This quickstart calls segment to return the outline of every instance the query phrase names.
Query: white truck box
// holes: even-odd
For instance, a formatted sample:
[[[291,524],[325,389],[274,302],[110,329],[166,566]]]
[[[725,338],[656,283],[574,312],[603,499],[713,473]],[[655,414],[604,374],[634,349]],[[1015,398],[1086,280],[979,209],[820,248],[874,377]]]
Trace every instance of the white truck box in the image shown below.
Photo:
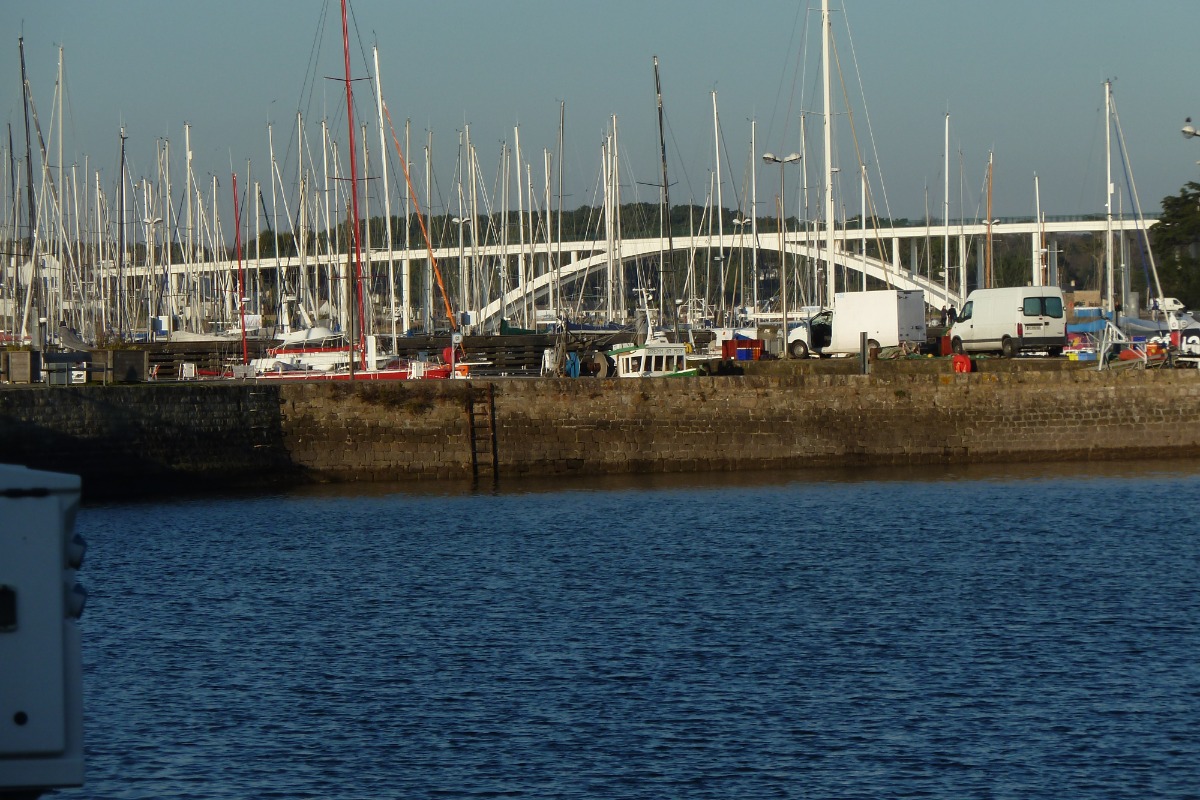
[[[860,334],[865,331],[868,341],[882,347],[894,347],[904,343],[923,344],[926,340],[926,319],[924,293],[919,290],[876,290],[868,291],[836,293],[834,299],[832,321],[831,342],[821,351],[825,353],[858,353],[860,349]]]

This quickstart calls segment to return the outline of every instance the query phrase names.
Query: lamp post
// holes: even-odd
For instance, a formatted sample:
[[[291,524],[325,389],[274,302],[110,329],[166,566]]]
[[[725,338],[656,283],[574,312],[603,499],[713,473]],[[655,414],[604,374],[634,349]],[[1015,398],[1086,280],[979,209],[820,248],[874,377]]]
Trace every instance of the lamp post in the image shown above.
[[[785,184],[784,165],[800,161],[802,157],[800,153],[793,153],[781,159],[768,151],[761,156],[765,163],[776,163],[780,165],[780,224],[779,241],[780,263],[780,303],[782,324],[783,358],[789,359],[787,285],[787,275],[785,253],[786,215]]]

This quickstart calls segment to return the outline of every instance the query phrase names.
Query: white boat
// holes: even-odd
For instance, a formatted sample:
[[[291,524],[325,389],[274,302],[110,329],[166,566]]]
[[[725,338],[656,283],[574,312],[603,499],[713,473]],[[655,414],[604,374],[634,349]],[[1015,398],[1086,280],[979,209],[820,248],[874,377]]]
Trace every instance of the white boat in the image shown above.
[[[283,370],[329,371],[348,369],[350,361],[350,347],[345,335],[323,326],[316,326],[281,335],[281,343],[269,349],[263,357],[252,360],[251,365],[256,373],[277,372]]]
[[[697,367],[688,367],[687,362],[687,345],[655,340],[651,340],[642,345],[627,344],[618,346],[608,352],[616,367],[616,376],[624,378],[643,377],[684,377],[697,375],[699,371]]]

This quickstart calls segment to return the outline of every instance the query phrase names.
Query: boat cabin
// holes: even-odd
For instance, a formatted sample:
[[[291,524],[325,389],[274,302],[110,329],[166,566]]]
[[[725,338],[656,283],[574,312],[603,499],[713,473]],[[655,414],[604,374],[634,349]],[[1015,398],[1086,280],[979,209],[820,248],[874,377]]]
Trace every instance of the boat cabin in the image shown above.
[[[609,353],[616,365],[616,373],[618,377],[654,377],[695,374],[696,370],[687,366],[685,345],[669,343],[648,343],[641,346],[630,346],[613,350]]]

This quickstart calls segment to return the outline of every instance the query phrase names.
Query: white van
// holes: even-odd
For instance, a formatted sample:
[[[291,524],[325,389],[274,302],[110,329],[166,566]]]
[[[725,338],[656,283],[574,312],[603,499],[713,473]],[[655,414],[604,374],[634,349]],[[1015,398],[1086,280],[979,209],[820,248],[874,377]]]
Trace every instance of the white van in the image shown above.
[[[1022,351],[1033,350],[1045,351],[1051,356],[1060,356],[1066,343],[1066,321],[1062,289],[1049,286],[1027,286],[1021,287],[978,289],[970,293],[949,333],[954,353],[997,351],[1009,358]]]

